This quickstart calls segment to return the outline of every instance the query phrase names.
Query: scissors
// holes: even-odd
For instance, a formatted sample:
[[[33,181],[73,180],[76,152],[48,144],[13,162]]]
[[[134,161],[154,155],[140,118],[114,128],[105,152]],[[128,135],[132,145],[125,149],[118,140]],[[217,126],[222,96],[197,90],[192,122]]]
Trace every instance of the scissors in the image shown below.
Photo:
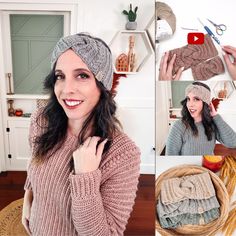
[[[223,35],[223,32],[226,31],[227,28],[226,25],[222,24],[217,24],[208,19],[207,19],[216,29],[216,33],[219,35]]]
[[[209,28],[210,27],[208,27],[202,23],[202,22],[198,17],[198,20],[202,25],[208,34],[214,41],[220,45],[221,45],[219,40]]]

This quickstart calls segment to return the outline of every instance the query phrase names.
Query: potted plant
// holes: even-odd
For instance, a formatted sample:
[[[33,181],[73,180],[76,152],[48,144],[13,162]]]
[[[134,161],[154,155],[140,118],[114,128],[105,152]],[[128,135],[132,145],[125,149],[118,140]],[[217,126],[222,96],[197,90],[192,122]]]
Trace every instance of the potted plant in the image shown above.
[[[126,29],[129,30],[135,30],[137,27],[137,22],[135,21],[137,17],[137,13],[138,7],[136,6],[133,12],[132,8],[132,4],[130,4],[130,7],[129,12],[125,10],[123,10],[123,14],[124,14],[128,16],[128,22],[126,24]]]

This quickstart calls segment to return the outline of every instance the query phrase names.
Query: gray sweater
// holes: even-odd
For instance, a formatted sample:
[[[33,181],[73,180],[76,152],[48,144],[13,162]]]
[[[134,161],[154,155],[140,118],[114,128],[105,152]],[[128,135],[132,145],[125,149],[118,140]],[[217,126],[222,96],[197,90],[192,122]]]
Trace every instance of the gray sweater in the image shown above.
[[[173,125],[167,140],[166,147],[166,155],[177,155],[175,156],[182,155],[211,155],[215,153],[213,153],[216,141],[217,140],[226,147],[231,148],[236,148],[236,134],[233,130],[222,118],[219,114],[213,117],[213,121],[217,128],[216,132],[213,135],[212,140],[208,141],[204,129],[202,122],[195,123],[197,127],[198,131],[198,135],[194,137],[190,128],[187,129],[184,123],[180,120],[176,121]]]

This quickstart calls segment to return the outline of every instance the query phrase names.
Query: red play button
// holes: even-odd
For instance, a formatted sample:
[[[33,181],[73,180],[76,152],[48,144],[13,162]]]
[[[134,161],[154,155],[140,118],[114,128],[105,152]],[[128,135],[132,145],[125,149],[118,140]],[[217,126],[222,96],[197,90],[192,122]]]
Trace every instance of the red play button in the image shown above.
[[[188,38],[187,36],[188,44],[203,44],[204,42],[204,34],[202,33],[188,33]]]

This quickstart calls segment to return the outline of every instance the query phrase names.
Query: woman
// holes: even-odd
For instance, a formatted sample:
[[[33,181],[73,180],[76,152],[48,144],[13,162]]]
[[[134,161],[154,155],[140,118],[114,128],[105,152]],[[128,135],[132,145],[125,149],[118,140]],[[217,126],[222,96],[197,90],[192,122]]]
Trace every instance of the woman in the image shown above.
[[[182,106],[182,119],[175,122],[171,130],[167,140],[166,149],[166,155],[200,155],[213,154],[216,141],[217,140],[221,143],[227,147],[232,148],[236,148],[236,133],[232,129],[221,117],[216,111],[210,99],[211,95],[210,88],[206,84],[199,82],[194,82],[187,87],[185,91],[186,98],[181,102]]]
[[[46,89],[50,92],[50,98],[46,106],[33,113],[31,120],[30,134],[29,138],[33,157],[29,165],[25,189],[22,222],[29,234],[34,235],[58,235],[93,235],[123,235],[127,222],[133,206],[136,193],[139,174],[140,156],[139,150],[135,145],[125,134],[120,131],[119,121],[115,117],[116,106],[110,90],[112,86],[112,61],[110,49],[103,41],[85,34],[77,34],[60,39],[53,52],[51,62],[52,70],[45,80],[44,84]]]

